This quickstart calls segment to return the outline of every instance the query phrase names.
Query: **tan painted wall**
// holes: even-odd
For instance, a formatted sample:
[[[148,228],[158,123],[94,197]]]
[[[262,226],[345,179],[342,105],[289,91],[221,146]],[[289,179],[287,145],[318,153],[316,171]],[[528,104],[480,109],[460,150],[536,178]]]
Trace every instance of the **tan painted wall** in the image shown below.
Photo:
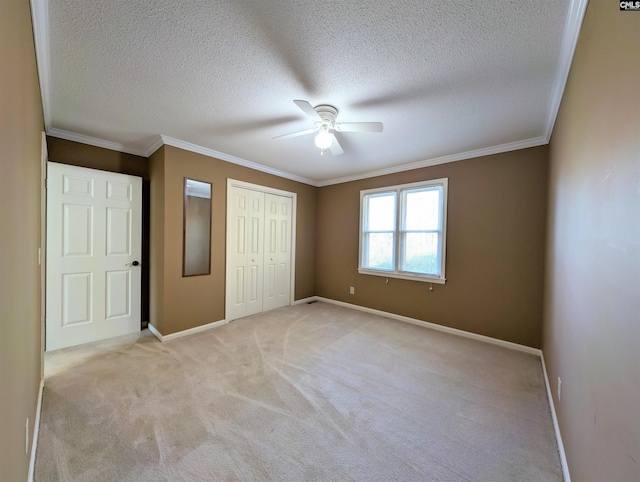
[[[40,246],[41,182],[41,134],[43,127],[42,113],[28,0],[3,0],[0,4],[0,273],[0,421],[0,479],[8,481],[27,481],[30,452],[25,455],[25,420],[29,418],[32,439],[41,373],[41,309],[40,268],[38,264],[38,250]]]
[[[297,213],[295,300],[315,295],[315,250],[316,198],[317,188],[304,184],[169,146],[163,146],[162,151],[152,155],[151,167],[152,241],[151,246],[152,268],[151,323],[165,335],[225,319],[226,182],[228,177],[235,179],[298,193]],[[183,237],[183,181],[185,177],[212,183],[212,250],[211,255],[212,273],[207,276],[182,277]],[[154,313],[153,305],[159,303],[158,312]],[[162,235],[162,247],[157,240]]]
[[[544,335],[543,349],[572,481],[640,481],[640,65],[640,12],[619,12],[618,2],[592,0],[589,4],[550,146],[550,188]],[[562,399],[558,400],[556,388],[558,376],[562,379]]]
[[[457,162],[321,188],[318,195],[318,246],[316,287],[317,295],[534,347],[541,347],[542,295],[547,173],[547,147],[529,149]],[[447,283],[443,285],[434,284],[432,293],[428,283],[393,279],[386,285],[384,277],[357,274],[359,233],[359,190],[439,178],[449,178],[446,266]],[[355,295],[349,295],[349,286],[355,286]]]
[[[145,179],[149,179],[149,171],[147,158],[140,156],[125,153],[49,136],[47,136],[48,156],[49,161],[107,171],[139,176]]]

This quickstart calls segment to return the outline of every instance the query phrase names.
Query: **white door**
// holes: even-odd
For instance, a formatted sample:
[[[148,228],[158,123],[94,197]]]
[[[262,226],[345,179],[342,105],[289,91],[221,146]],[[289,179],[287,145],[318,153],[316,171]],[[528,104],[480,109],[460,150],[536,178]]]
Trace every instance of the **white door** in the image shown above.
[[[48,166],[47,189],[47,257],[46,292],[46,347],[48,351],[139,331],[141,327],[141,270],[139,262],[141,257],[142,180],[138,177],[89,169],[49,162]]]
[[[265,194],[265,250],[264,257],[265,261],[264,286],[263,311],[289,305],[291,248],[291,216],[292,198],[270,194]]]
[[[232,288],[227,291],[227,319],[231,320],[257,313],[262,312],[263,274],[264,212],[264,193],[237,187],[230,187],[228,194],[227,245],[227,282]]]

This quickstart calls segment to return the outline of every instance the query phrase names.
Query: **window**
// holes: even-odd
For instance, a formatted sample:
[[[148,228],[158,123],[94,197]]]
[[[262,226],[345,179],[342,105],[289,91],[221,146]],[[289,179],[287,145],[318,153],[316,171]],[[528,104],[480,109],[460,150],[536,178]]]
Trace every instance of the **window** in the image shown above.
[[[448,178],[361,191],[360,250],[359,273],[439,283],[445,283],[446,209]]]

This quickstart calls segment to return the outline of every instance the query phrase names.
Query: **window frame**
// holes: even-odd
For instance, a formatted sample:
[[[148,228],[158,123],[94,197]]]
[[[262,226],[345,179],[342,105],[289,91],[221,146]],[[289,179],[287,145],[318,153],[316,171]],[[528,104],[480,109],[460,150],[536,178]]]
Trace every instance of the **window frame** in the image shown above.
[[[363,274],[441,284],[446,282],[445,270],[446,252],[447,210],[448,188],[448,177],[431,180],[364,190],[360,191],[359,251],[358,256],[358,273]],[[407,232],[405,228],[406,198],[408,192],[423,188],[431,188],[440,187],[442,191],[441,213],[439,230],[428,230],[424,231],[439,233],[439,247],[438,252],[440,259],[440,275],[424,274],[400,270],[401,255],[405,248],[402,241]],[[367,250],[365,246],[365,240],[370,232],[378,232],[364,230],[368,204],[366,201],[369,195],[395,194],[395,202],[394,225],[392,246],[393,256],[392,269],[371,269],[363,266],[363,257]]]

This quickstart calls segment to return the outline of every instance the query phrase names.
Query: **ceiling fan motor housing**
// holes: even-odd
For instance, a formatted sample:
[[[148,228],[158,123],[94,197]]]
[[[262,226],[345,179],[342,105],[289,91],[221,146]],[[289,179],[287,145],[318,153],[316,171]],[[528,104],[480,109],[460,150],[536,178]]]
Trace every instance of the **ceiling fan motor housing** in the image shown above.
[[[336,108],[330,105],[319,105],[314,108],[323,121],[321,125],[325,125],[329,128],[333,128],[338,111]]]

